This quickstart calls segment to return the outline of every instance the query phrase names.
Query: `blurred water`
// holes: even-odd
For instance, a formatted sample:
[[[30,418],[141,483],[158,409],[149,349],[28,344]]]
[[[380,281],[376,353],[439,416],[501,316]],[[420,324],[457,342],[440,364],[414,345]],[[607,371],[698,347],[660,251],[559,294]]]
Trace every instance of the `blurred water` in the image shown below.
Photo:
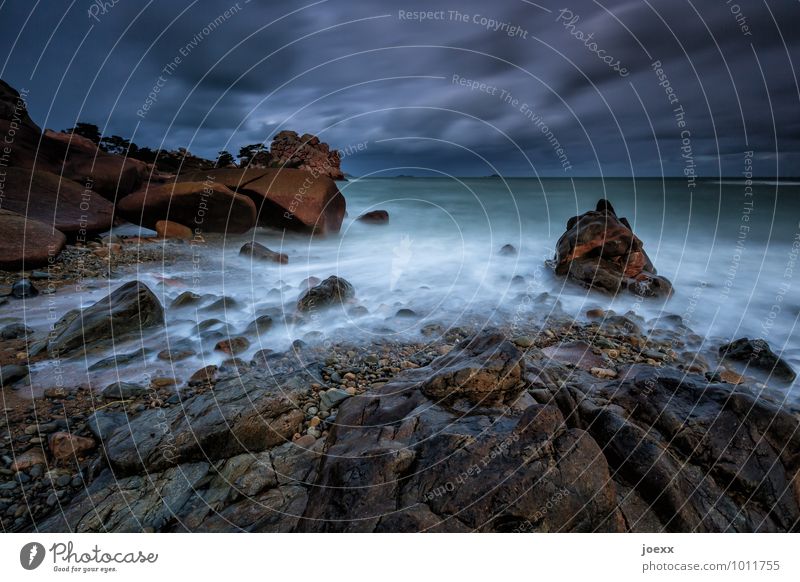
[[[648,318],[663,312],[678,314],[698,333],[716,338],[763,337],[796,368],[800,370],[800,342],[795,331],[800,308],[798,295],[797,238],[800,228],[800,184],[755,183],[750,196],[743,181],[701,182],[691,191],[683,180],[583,180],[374,178],[340,183],[349,210],[340,235],[317,239],[259,229],[243,237],[224,238],[216,243],[194,248],[197,257],[165,270],[159,264],[143,264],[136,277],[152,286],[167,306],[182,291],[234,298],[235,305],[211,311],[212,296],[198,309],[168,310],[168,331],[149,340],[154,350],[198,334],[193,328],[200,321],[216,318],[226,323],[223,334],[242,334],[256,315],[291,311],[307,277],[342,276],[354,285],[358,301],[369,313],[312,313],[304,324],[277,323],[263,335],[247,333],[253,345],[242,357],[247,358],[259,349],[286,350],[293,340],[322,341],[338,334],[356,342],[418,334],[420,327],[430,322],[450,325],[506,322],[523,312],[524,299],[546,291],[559,297],[566,311],[577,314],[593,307],[610,307],[621,313],[633,310]],[[543,266],[570,217],[591,209],[604,196],[612,202],[619,216],[627,217],[659,272],[673,282],[676,294],[666,304],[623,295],[614,300],[556,279]],[[184,374],[227,357],[203,345],[198,356],[173,367],[149,354],[148,362],[157,368],[153,373]],[[255,240],[290,257],[288,265],[253,263],[237,254],[246,240]],[[361,213],[382,208],[391,214],[388,225],[371,225],[355,220]],[[28,304],[27,320],[41,326],[46,310],[42,298]],[[101,297],[118,281],[81,296],[84,305]],[[519,249],[516,256],[501,256],[498,250],[507,243]],[[393,317],[400,308],[414,310],[416,318]],[[90,378],[101,386],[116,370]],[[70,298],[59,296],[56,311],[67,308]],[[127,345],[116,345],[117,353],[125,353]]]

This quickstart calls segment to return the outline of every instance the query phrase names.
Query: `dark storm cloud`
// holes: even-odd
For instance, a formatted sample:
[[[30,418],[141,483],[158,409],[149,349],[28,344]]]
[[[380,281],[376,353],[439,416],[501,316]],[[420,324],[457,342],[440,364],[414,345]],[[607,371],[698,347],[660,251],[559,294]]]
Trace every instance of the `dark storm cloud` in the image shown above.
[[[782,175],[800,174],[800,105],[794,65],[799,61],[797,32],[793,30],[800,8],[793,0],[773,2],[612,0],[528,3],[523,0],[479,1],[270,2],[221,0],[196,2],[118,0],[116,4],[89,1],[32,3],[20,0],[5,2],[0,9],[0,43],[7,59],[0,76],[18,88],[30,89],[30,110],[38,123],[60,130],[79,119],[99,124],[107,132],[133,137],[139,145],[185,147],[206,157],[256,141],[268,141],[279,128],[316,133],[339,149],[366,140],[368,148],[344,160],[345,170],[357,174],[397,167],[426,167],[452,174],[490,175],[492,164],[505,173],[532,175],[526,155],[540,174],[557,176],[650,174],[680,175],[685,166],[674,108],[682,105],[700,175],[741,173],[744,150],[756,150],[756,171],[773,174],[776,154]],[[650,65],[659,59],[679,100],[671,104]],[[454,75],[483,83],[494,91],[471,90],[452,81]],[[420,21],[407,15],[416,11],[437,11],[442,18]],[[158,97],[142,115],[142,107],[161,76]],[[612,57],[627,74],[623,76],[594,52]],[[562,147],[571,168],[565,172],[555,146]],[[181,58],[168,74],[163,68]]]

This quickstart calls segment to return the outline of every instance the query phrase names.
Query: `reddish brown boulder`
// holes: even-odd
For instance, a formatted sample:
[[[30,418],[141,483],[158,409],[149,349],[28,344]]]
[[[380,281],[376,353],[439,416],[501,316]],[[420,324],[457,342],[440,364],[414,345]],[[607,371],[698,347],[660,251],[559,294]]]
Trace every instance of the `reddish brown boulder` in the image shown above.
[[[153,229],[158,221],[168,220],[207,232],[243,233],[251,229],[256,223],[256,206],[250,198],[236,193],[218,181],[205,179],[205,181],[187,181],[163,184],[152,184],[149,188],[138,191],[122,199],[118,204],[118,210],[127,220]]]
[[[328,176],[334,180],[344,180],[344,175],[340,167],[340,153],[336,150],[331,150],[328,144],[320,141],[318,137],[311,134],[305,134],[300,136],[294,131],[285,130],[276,134],[270,147],[271,163],[275,166],[283,168],[295,168],[318,175]]]
[[[312,173],[294,169],[221,169],[202,173],[190,174],[179,177],[180,181],[191,181],[206,180],[209,176],[216,182],[252,199],[258,211],[258,221],[260,225],[319,234],[335,233],[339,231],[346,209],[345,199],[332,179],[323,175],[316,176]]]
[[[59,461],[68,461],[82,456],[87,452],[95,448],[96,444],[93,439],[79,436],[64,432],[57,432],[50,435],[49,440],[49,446],[54,458]]]
[[[165,220],[161,220],[155,223],[155,229],[159,237],[165,239],[176,239],[189,240],[192,238],[193,234],[192,230],[188,227],[176,222]]]
[[[673,286],[666,278],[658,276],[655,268],[644,250],[642,242],[634,235],[626,218],[618,218],[611,204],[606,199],[600,199],[595,210],[571,218],[567,224],[567,230],[557,242],[555,257],[551,263],[557,275],[566,276],[590,288],[615,294],[624,289],[639,295],[651,297],[669,297]]]
[[[34,220],[27,219],[18,213],[0,209],[0,231],[3,235],[0,239],[0,270],[12,270],[33,268],[45,265],[52,256],[53,260],[60,252],[66,241],[65,235],[47,224]]]
[[[110,202],[92,191],[73,181],[45,171],[35,171],[19,168],[6,168],[3,204],[4,208],[45,224],[53,224],[55,228],[68,235],[74,235],[105,231],[112,226],[114,207]]]

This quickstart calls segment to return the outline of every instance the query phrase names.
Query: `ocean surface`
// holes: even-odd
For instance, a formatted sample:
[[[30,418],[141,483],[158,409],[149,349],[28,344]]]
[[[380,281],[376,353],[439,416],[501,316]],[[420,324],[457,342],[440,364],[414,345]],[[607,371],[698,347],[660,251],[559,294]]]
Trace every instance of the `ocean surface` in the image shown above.
[[[199,345],[197,357],[174,364],[156,359],[155,350],[196,338],[195,324],[216,317],[224,334],[238,335],[261,313],[291,313],[306,278],[339,275],[352,283],[362,310],[349,313],[312,313],[303,323],[279,322],[262,335],[247,334],[253,343],[243,359],[260,349],[287,350],[294,339],[320,343],[339,336],[355,342],[419,336],[420,328],[430,322],[445,325],[491,325],[529,316],[533,298],[545,292],[559,299],[564,310],[577,316],[594,307],[610,308],[621,314],[632,310],[647,319],[666,313],[681,315],[688,326],[712,343],[746,336],[763,338],[796,369],[800,371],[800,333],[796,332],[800,310],[800,267],[797,263],[800,228],[800,182],[702,181],[690,189],[685,180],[625,180],[369,178],[339,183],[349,210],[339,235],[318,239],[262,229],[192,248],[194,258],[169,267],[148,263],[124,279],[138,278],[151,286],[166,306],[186,289],[209,297],[201,308],[167,309],[168,331],[144,336],[154,351],[134,371],[183,375],[225,358],[210,345]],[[591,209],[601,197],[610,199],[619,216],[627,217],[659,273],[672,281],[676,293],[669,301],[649,301],[626,295],[613,299],[555,278],[544,266],[570,217]],[[42,330],[49,312],[60,314],[76,306],[76,295],[62,292],[26,302],[25,316],[29,325]],[[255,240],[290,257],[288,265],[254,263],[237,255],[246,240]],[[62,363],[66,372],[102,386],[128,373],[117,369],[87,377],[88,362]],[[361,213],[377,209],[388,210],[391,219],[387,225],[372,225],[355,220]],[[86,306],[120,283],[100,282],[77,298]],[[46,383],[53,374],[52,365],[42,364],[32,372]],[[222,295],[235,300],[221,308],[207,307]],[[499,249],[509,243],[518,249],[517,255],[502,256]],[[114,346],[118,354],[136,347],[136,340]],[[780,387],[785,398],[796,402],[795,388]],[[397,317],[399,309],[413,309],[415,317]]]

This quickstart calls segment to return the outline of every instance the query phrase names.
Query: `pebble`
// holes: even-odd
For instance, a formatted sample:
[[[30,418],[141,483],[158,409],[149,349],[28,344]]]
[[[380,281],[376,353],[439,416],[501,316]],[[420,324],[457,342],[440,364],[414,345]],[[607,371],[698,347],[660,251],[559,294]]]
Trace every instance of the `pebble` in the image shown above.
[[[617,374],[614,370],[598,367],[594,367],[589,371],[595,376],[601,378],[607,379],[616,378]]]

